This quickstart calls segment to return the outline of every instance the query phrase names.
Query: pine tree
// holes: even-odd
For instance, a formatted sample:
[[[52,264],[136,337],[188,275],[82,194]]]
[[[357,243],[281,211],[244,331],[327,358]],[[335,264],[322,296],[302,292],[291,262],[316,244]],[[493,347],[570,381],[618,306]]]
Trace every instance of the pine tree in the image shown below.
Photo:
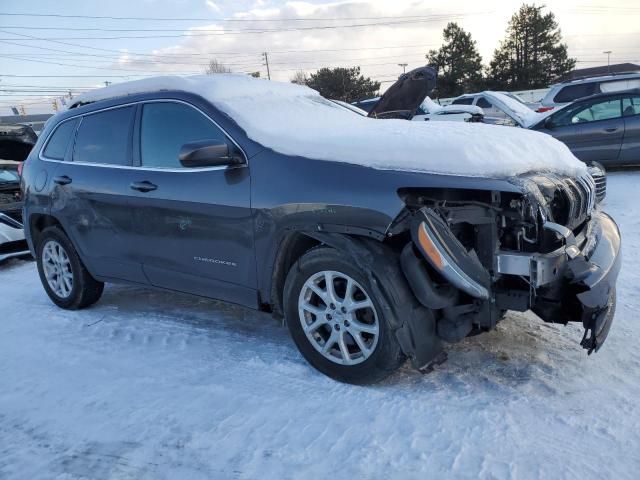
[[[438,73],[437,91],[439,96],[444,97],[456,96],[466,92],[473,92],[482,85],[482,59],[476,48],[476,42],[472,39],[471,35],[455,23],[451,21],[443,31],[444,44],[437,50],[431,50],[426,56],[429,64],[437,69]]]
[[[568,56],[567,45],[563,43],[560,29],[553,13],[541,14],[541,7],[524,4],[512,17],[507,28],[506,37],[495,51],[488,72],[488,80],[493,88],[513,90],[518,89],[530,89],[546,87],[556,79],[572,70],[575,66],[576,60]]]
[[[360,72],[360,67],[354,67],[348,68],[339,67],[335,68],[323,68],[310,75],[306,82],[308,86],[316,90],[326,98],[352,102],[376,96],[380,87],[380,83],[372,80],[368,77],[364,77]]]

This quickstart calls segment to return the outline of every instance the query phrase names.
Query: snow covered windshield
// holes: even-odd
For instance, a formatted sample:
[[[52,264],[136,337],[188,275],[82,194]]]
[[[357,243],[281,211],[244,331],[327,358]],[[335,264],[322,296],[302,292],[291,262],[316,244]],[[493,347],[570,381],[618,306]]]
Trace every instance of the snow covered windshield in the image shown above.
[[[282,82],[268,81],[241,75],[201,75],[182,77],[159,77],[117,84],[86,93],[76,98],[78,104],[133,94],[165,90],[182,90],[202,96],[233,119],[251,139],[264,146],[284,154],[322,160],[352,163],[379,169],[427,172],[445,174],[502,178],[533,171],[549,171],[574,176],[587,172],[584,164],[577,160],[564,144],[543,133],[526,130],[488,125],[457,122],[414,122],[394,119],[382,120],[355,115],[323,97],[308,87]]]

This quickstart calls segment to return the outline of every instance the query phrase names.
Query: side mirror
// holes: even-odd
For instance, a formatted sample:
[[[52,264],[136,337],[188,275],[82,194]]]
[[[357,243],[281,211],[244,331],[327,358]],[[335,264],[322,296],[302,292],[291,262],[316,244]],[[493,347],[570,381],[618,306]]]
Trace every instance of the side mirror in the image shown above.
[[[550,116],[544,119],[544,126],[545,128],[550,130],[554,128],[554,123],[551,117]]]
[[[244,160],[242,156],[232,151],[227,143],[220,142],[219,140],[202,140],[184,144],[180,149],[178,158],[183,167],[192,168],[214,166],[225,166],[243,164]]]

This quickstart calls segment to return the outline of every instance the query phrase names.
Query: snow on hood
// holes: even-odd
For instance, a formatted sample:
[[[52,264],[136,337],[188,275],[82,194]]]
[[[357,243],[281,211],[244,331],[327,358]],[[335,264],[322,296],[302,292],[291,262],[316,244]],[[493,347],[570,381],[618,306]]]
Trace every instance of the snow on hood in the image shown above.
[[[241,75],[201,75],[181,77],[175,76],[158,77],[116,84],[88,92],[76,98],[76,103],[84,103],[133,94],[165,90],[177,90],[191,92],[203,97],[229,116],[257,143],[284,154],[322,160],[351,163],[379,169],[426,172],[456,175],[502,178],[533,171],[545,171],[574,176],[586,173],[586,166],[575,157],[564,144],[545,134],[528,130],[473,123],[451,122],[414,122],[403,120],[381,120],[356,115],[320,96],[315,90],[295,84],[263,80]]]
[[[520,126],[524,128],[528,128],[536,124],[549,114],[542,114],[534,111],[522,103],[501,92],[485,91],[483,93],[489,101],[501,109],[519,123]]]

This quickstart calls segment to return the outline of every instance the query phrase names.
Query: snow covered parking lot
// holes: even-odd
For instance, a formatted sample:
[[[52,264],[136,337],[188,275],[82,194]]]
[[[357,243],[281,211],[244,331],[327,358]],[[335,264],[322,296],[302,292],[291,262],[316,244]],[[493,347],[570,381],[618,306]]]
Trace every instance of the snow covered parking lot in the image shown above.
[[[101,301],[88,311],[70,312],[54,308],[41,287],[34,263],[16,261],[0,266],[2,286],[0,321],[0,479],[81,478],[184,479],[498,478],[637,478],[640,465],[640,356],[638,352],[640,297],[640,207],[636,191],[640,173],[612,173],[605,207],[622,226],[624,261],[618,285],[618,312],[604,349],[588,358],[579,345],[582,327],[545,325],[531,315],[510,314],[497,330],[449,347],[449,360],[426,377],[406,367],[386,382],[373,387],[354,387],[329,380],[312,369],[297,352],[286,331],[268,315],[195,297],[123,286],[108,286]]]

